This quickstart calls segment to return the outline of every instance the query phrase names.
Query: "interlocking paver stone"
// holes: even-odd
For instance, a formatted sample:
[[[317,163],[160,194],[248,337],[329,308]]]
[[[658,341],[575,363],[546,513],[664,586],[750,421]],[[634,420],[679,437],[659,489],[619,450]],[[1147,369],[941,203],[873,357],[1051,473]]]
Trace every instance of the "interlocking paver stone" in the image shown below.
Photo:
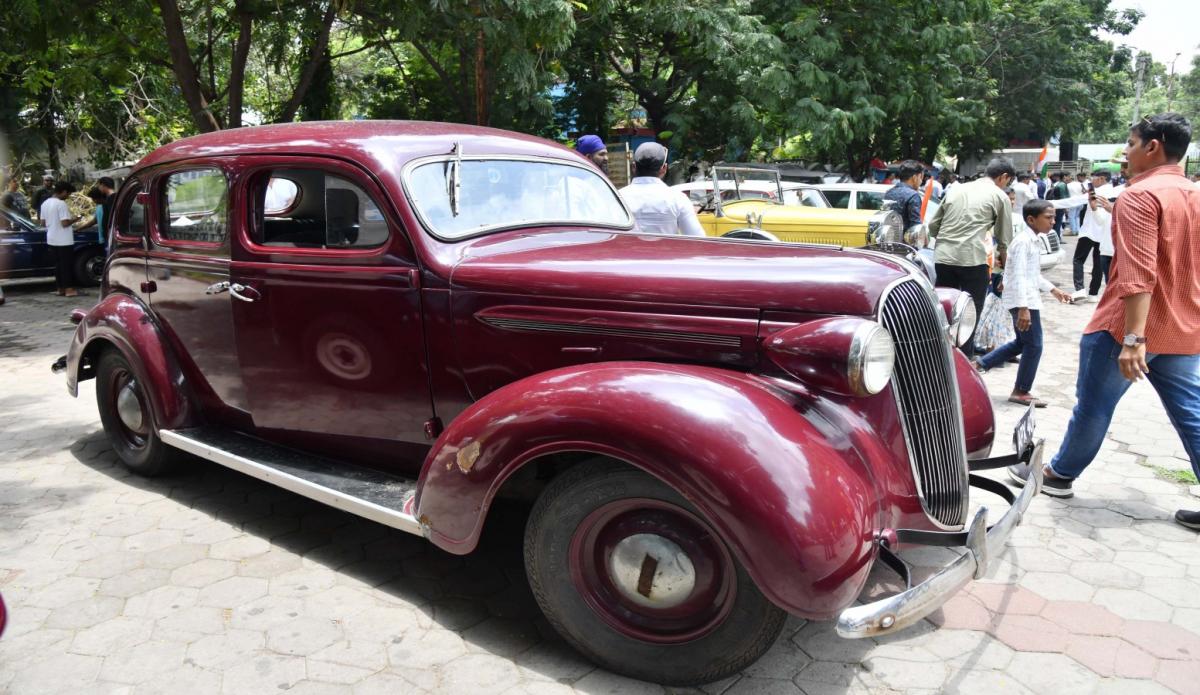
[[[515,511],[511,534],[496,533],[471,557],[449,555],[414,537],[356,518],[214,465],[196,462],[176,477],[150,480],[118,466],[98,423],[92,382],[82,382],[80,399],[70,399],[45,365],[63,351],[72,329],[62,318],[74,303],[44,294],[45,283],[13,286],[0,317],[0,583],[12,620],[0,644],[0,692],[29,693],[373,693],[666,693],[668,689],[617,676],[598,668],[559,639],[541,617],[524,576],[520,540],[524,512]],[[1145,384],[1132,388],[1118,409],[1110,437],[1068,501],[1038,498],[1003,552],[993,555],[987,576],[904,634],[872,640],[837,639],[830,622],[790,620],[780,642],[744,673],[684,693],[890,694],[951,693],[1193,693],[1200,682],[1200,550],[1198,535],[1169,521],[1175,508],[1200,506],[1187,488],[1158,478],[1150,467],[1189,468],[1158,398]],[[1052,456],[1071,413],[1078,337],[1094,306],[1046,306],[1047,345],[1036,388],[1052,405],[1037,415]],[[998,419],[997,454],[1021,410],[1004,402],[1015,371],[1009,367],[985,373]],[[903,550],[919,578],[957,556],[944,548]],[[895,579],[876,572],[871,590],[895,590]],[[1050,273],[1061,284],[1070,272],[1065,263]]]

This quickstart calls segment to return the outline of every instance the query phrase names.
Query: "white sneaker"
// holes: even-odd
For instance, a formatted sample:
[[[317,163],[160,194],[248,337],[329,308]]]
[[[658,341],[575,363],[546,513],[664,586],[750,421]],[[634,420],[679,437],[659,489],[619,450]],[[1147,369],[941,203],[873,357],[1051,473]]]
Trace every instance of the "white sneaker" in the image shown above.
[[[1087,302],[1089,296],[1086,290],[1081,289],[1074,292],[1070,295],[1072,302],[1078,304]]]

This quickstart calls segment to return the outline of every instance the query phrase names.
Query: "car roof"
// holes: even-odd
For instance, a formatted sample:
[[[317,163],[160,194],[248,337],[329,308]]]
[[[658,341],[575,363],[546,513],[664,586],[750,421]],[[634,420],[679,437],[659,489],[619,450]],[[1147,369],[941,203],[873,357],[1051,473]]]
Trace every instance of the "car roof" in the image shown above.
[[[887,184],[863,183],[835,183],[833,184],[816,184],[815,187],[821,190],[846,190],[885,192],[893,187]]]
[[[157,148],[135,165],[133,173],[155,165],[192,158],[252,154],[276,154],[334,156],[368,165],[389,166],[401,165],[414,158],[449,153],[455,143],[460,143],[464,156],[501,154],[548,157],[577,161],[584,159],[573,150],[544,139],[497,129],[459,124],[419,121],[363,120],[359,121],[326,121],[291,123],[221,130],[185,138]]]

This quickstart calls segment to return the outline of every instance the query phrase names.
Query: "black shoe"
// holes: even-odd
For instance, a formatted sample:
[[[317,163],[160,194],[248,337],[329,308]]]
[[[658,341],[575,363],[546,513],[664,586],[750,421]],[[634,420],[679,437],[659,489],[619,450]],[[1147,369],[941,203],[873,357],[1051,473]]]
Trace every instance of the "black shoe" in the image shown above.
[[[1174,520],[1178,523],[1187,528],[1200,531],[1200,511],[1195,511],[1179,510],[1175,513]]]
[[[1041,492],[1050,496],[1062,499],[1073,498],[1072,480],[1059,478],[1044,474]],[[1020,463],[1009,466],[1007,470],[1010,480],[1019,487],[1024,487],[1030,473],[1029,463]]]
[[[1020,358],[1019,356],[1015,356],[1005,361],[1008,363],[1015,364],[1019,364],[1020,362]]]

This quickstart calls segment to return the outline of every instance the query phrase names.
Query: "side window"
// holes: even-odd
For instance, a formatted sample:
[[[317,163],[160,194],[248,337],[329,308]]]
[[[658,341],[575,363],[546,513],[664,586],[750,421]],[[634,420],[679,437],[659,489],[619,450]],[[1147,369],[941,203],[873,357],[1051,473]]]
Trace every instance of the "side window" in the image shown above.
[[[254,241],[262,246],[328,249],[363,249],[378,248],[387,242],[389,235],[388,224],[378,204],[360,187],[347,179],[315,169],[276,169],[260,177],[255,184],[255,208]]]
[[[881,209],[883,202],[883,198],[882,194],[866,191],[859,191],[857,195],[857,209],[862,209],[877,210]]]
[[[131,237],[143,237],[146,232],[146,208],[138,199],[139,187],[134,187],[127,198],[128,202],[119,215],[116,223],[118,235]]]
[[[850,191],[840,191],[826,190],[825,195],[832,207],[841,208],[845,208],[849,207]]]
[[[228,186],[224,173],[215,167],[182,171],[169,175],[163,189],[164,224],[160,235],[165,239],[188,242],[222,243],[226,240],[228,229]]]

